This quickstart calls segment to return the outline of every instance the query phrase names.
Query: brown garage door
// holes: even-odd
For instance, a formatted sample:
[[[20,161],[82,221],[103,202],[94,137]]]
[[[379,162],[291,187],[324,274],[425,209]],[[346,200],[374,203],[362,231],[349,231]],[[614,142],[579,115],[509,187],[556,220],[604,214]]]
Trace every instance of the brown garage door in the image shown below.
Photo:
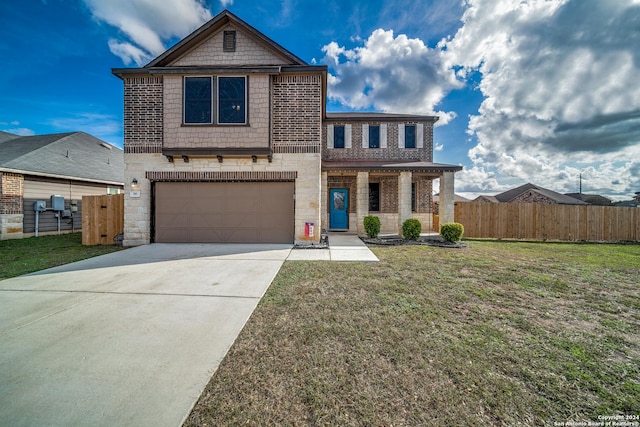
[[[231,183],[193,182],[157,182],[155,189],[155,241],[161,243],[292,243],[294,239],[294,182],[235,182]]]

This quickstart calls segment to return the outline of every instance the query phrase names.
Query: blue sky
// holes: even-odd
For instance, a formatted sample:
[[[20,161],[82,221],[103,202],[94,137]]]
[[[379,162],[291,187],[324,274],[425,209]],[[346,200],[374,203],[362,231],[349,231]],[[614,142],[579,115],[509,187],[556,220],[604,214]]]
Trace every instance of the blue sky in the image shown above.
[[[122,147],[122,82],[110,73],[111,68],[141,66],[226,8],[307,62],[329,65],[328,111],[376,111],[436,114],[441,118],[435,132],[435,162],[464,165],[464,170],[456,175],[456,192],[472,198],[479,194],[494,194],[528,181],[561,192],[577,192],[580,173],[584,192],[603,194],[615,199],[629,199],[640,185],[640,0],[425,0],[363,1],[331,0],[323,2],[300,0],[261,1],[225,0],[5,0],[0,3],[0,56],[4,60],[0,78],[0,130],[23,135],[83,131]]]

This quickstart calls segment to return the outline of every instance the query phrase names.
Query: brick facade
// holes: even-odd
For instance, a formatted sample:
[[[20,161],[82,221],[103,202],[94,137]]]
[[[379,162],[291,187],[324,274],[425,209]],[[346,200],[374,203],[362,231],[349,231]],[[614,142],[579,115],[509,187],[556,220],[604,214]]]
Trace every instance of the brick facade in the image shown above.
[[[124,153],[161,153],[163,138],[163,78],[159,76],[138,76],[124,78]]]
[[[320,152],[320,141],[322,125],[322,76],[318,74],[286,74],[282,75],[272,76],[272,100],[271,109],[272,131],[272,143],[274,152]]]
[[[387,123],[379,121],[331,121],[331,123],[327,123],[322,127],[322,150],[323,160],[352,160],[356,159],[379,160],[412,160],[429,162],[433,162],[433,124],[430,122],[422,122],[410,121],[402,122],[402,124],[411,124],[416,125],[420,122],[423,126],[423,144],[422,148],[399,148],[398,143],[398,133],[399,123]],[[387,148],[373,148],[363,147],[363,125],[379,125],[386,124],[387,132]],[[345,125],[351,125],[351,148],[331,148],[327,147],[327,134],[328,124],[336,126]]]
[[[23,214],[23,209],[24,179],[23,175],[14,173],[0,172],[0,214]]]

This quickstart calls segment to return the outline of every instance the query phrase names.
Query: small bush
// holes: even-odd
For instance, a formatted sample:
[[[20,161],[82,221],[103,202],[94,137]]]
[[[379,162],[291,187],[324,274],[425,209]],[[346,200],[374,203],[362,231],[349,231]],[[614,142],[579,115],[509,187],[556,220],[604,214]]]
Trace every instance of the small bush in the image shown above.
[[[421,224],[419,220],[410,218],[403,222],[402,229],[403,237],[408,240],[418,240],[420,236],[421,230]]]
[[[455,242],[460,241],[464,232],[464,228],[462,224],[453,222],[452,222],[442,224],[440,230],[440,234],[443,239],[448,242]]]
[[[381,226],[380,219],[376,216],[365,216],[364,219],[364,227],[366,233],[369,238],[377,238],[380,231]]]

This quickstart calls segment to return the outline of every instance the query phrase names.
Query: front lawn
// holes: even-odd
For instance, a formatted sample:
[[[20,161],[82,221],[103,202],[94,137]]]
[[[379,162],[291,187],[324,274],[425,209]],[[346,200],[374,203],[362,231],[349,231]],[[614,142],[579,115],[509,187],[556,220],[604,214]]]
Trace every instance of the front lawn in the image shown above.
[[[186,421],[188,426],[253,425],[363,425],[380,426],[421,425],[467,426],[548,425],[570,421],[598,421],[598,416],[640,415],[640,245],[559,244],[471,241],[467,249],[447,249],[424,246],[372,247],[380,263],[289,262],[285,264]]]
[[[116,251],[123,248],[114,246],[82,246],[81,233],[59,235],[34,237],[22,239],[0,241],[0,280],[45,269]]]

